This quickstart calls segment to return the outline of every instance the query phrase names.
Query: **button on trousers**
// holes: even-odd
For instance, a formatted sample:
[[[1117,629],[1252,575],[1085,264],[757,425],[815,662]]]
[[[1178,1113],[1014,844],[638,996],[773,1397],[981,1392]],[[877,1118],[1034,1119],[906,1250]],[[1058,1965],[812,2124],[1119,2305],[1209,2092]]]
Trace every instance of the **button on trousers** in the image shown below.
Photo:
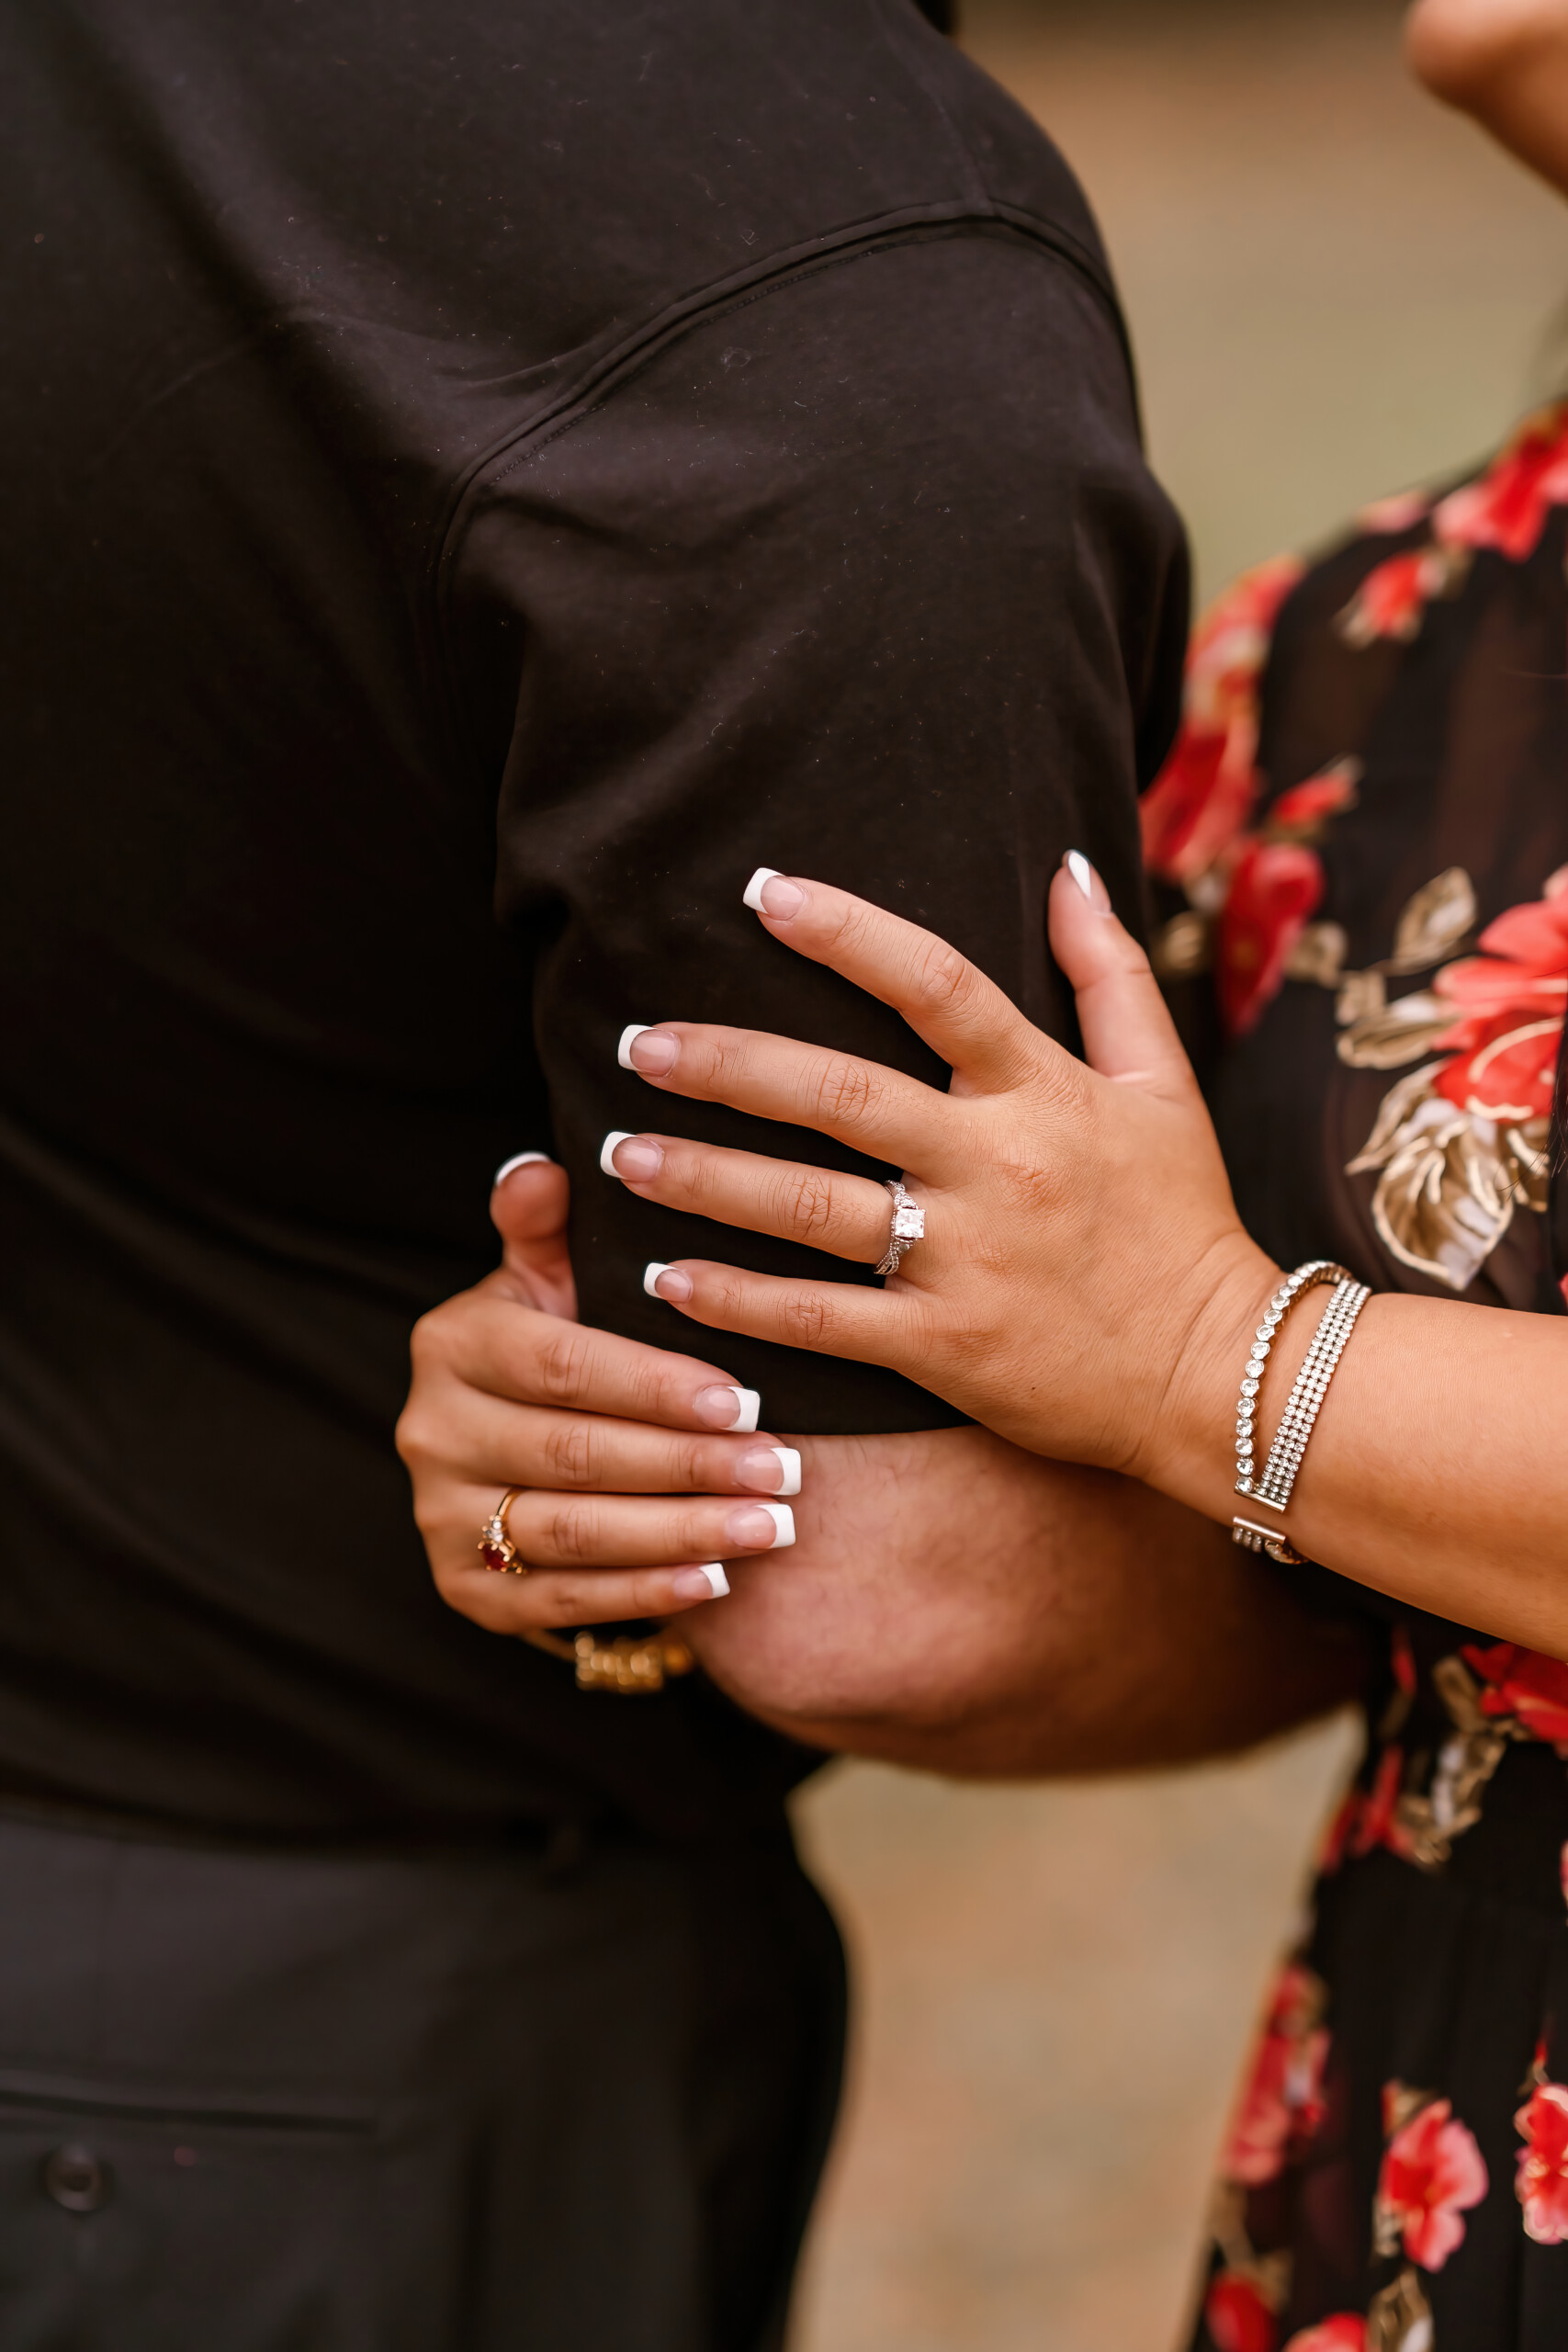
[[[203,1848],[0,1817],[0,2344],[6,2352],[773,2352],[782,2342],[790,2273],[833,2119],[845,2000],[839,1938],[782,1830],[690,1850],[592,1836],[568,1866],[539,1847],[322,1852]]]

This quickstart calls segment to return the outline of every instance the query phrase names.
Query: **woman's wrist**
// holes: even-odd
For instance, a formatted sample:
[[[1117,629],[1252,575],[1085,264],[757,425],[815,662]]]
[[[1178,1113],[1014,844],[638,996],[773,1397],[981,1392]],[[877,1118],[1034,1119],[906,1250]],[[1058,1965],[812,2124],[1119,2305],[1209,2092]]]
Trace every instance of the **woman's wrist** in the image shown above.
[[[1233,1440],[1238,1389],[1254,1334],[1283,1274],[1274,1261],[1240,1229],[1222,1249],[1209,1252],[1194,1277],[1194,1298],[1159,1411],[1134,1471],[1144,1482],[1217,1521],[1228,1522],[1235,1510],[1235,1454]],[[1287,1315],[1273,1342],[1259,1426],[1271,1429],[1310,1343],[1316,1315]]]

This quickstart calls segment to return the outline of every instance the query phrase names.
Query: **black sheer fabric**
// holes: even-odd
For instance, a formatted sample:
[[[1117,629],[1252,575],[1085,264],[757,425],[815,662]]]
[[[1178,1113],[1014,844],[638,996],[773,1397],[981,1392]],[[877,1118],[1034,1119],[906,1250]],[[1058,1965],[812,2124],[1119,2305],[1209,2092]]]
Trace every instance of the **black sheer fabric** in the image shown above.
[[[1280,1263],[1334,1255],[1373,1285],[1550,1314],[1564,1313],[1563,1014],[1568,997],[1567,410],[1531,419],[1485,471],[1440,500],[1393,502],[1310,568],[1271,567],[1239,584],[1194,640],[1184,735],[1146,804],[1146,840],[1159,902],[1155,949],[1197,1047],[1244,1218]],[[1320,1607],[1383,1621],[1389,1669],[1363,1768],[1328,1840],[1310,1930],[1284,1970],[1222,2164],[1213,2264],[1196,2343],[1207,2352],[1556,2352],[1568,2341],[1568,1668],[1475,1630],[1423,1618],[1319,1569],[1293,1580]]]

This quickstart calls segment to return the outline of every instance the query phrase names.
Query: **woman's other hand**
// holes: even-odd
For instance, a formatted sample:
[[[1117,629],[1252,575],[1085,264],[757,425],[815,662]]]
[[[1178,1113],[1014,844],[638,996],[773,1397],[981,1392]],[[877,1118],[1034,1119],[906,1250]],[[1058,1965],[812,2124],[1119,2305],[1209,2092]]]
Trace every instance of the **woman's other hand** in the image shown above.
[[[1204,1507],[1244,1338],[1279,1273],[1241,1228],[1207,1111],[1142,950],[1115,918],[1098,876],[1076,856],[1052,884],[1051,945],[1076,989],[1087,1063],[1036,1030],[976,968],[932,934],[822,883],[776,876],[762,884],[759,912],[774,937],[890,1003],[953,1069],[948,1094],[855,1057],[754,1033],[668,1023],[627,1036],[626,1057],[660,1091],[722,1102],[770,1120],[810,1127],[904,1170],[926,1229],[886,1289],[769,1278],[691,1261],[649,1275],[654,1292],[697,1323],[891,1366],[1021,1445],[1059,1457],[1128,1473]],[[878,1182],[646,1134],[613,1142],[609,1166],[633,1190],[667,1204],[874,1264],[888,1246],[890,1197]],[[1205,1468],[1195,1494],[1183,1473],[1189,1419]]]
[[[799,1453],[754,1429],[759,1400],[713,1363],[648,1348],[577,1324],[565,1233],[568,1180],[559,1167],[531,1155],[502,1170],[491,1205],[505,1253],[497,1272],[421,1318],[412,1338],[413,1383],[396,1432],[436,1584],[449,1605],[497,1634],[670,1616],[721,1596],[728,1587],[718,1564],[793,1543],[791,1496],[799,1490]],[[479,1532],[506,1489],[515,1487],[507,1530],[529,1572],[525,1577],[487,1570],[479,1560]]]

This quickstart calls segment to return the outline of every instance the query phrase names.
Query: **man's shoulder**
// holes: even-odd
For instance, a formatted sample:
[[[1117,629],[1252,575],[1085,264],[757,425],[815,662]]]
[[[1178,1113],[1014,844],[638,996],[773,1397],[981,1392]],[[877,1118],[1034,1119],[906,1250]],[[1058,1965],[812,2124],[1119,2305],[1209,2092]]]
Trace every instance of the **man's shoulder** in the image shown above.
[[[343,74],[286,36],[279,0],[257,0],[247,25],[224,33],[291,184],[314,188],[368,260],[400,261],[400,286],[383,289],[394,311],[438,297],[441,316],[494,359],[509,353],[518,371],[620,339],[680,305],[871,235],[968,217],[1002,220],[1046,240],[1110,293],[1110,279],[1091,213],[1068,167],[1036,123],[905,0],[412,0],[398,44],[373,40],[359,0],[328,0],[320,16]],[[182,0],[182,14],[203,11],[209,0]],[[362,220],[368,187],[380,219]]]

